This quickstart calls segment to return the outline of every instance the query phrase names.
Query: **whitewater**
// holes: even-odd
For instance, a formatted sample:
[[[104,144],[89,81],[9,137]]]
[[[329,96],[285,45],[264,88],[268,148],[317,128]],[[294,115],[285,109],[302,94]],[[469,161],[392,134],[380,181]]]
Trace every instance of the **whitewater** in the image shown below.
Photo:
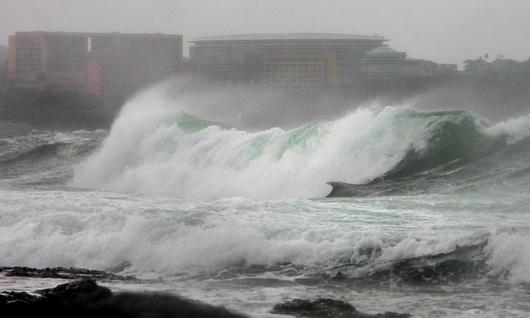
[[[274,303],[296,298],[329,297],[348,301],[364,312],[400,311],[419,317],[528,317],[530,305],[530,114],[495,123],[478,115],[460,110],[424,112],[403,105],[362,107],[333,120],[314,122],[291,128],[249,129],[192,114],[182,100],[161,97],[156,88],[129,100],[109,131],[36,132],[23,136],[0,139],[0,266],[54,267],[59,266],[97,269],[140,278],[133,282],[111,282],[110,287],[117,290],[163,290],[235,309],[254,316],[267,317]]]

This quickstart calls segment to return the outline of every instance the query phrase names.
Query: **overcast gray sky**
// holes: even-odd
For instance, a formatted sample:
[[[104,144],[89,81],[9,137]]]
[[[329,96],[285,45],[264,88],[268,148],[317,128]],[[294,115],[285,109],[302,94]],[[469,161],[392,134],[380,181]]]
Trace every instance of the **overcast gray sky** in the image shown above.
[[[241,33],[322,32],[370,34],[381,34],[391,39],[390,45],[399,50],[406,51],[411,57],[432,59],[439,62],[457,63],[469,58],[475,58],[486,53],[493,57],[499,54],[520,60],[530,58],[530,0],[148,0],[0,0],[0,43],[7,43],[7,35],[17,31],[40,30],[58,31],[137,32],[156,32],[184,34],[186,40],[199,36]]]

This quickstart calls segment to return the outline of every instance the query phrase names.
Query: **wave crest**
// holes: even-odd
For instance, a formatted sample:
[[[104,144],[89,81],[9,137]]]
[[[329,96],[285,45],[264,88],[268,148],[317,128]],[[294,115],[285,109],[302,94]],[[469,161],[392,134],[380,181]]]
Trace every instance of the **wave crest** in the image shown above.
[[[378,183],[383,180],[401,179],[436,169],[445,174],[481,157],[492,154],[505,146],[507,129],[490,129],[477,117],[467,112],[455,111],[426,113],[395,107],[387,107],[382,110],[360,109],[335,121],[310,124],[291,130],[276,128],[255,132],[245,131],[219,123],[206,121],[180,112],[178,105],[162,102],[147,94],[128,103],[113,126],[101,149],[77,169],[72,184],[76,186],[136,193],[169,195],[184,198],[198,198],[205,199],[241,196],[260,199],[323,197],[330,192],[326,182],[337,181],[353,184]],[[525,125],[517,122],[517,140],[523,139]],[[504,127],[513,127],[511,123],[505,123]],[[378,193],[375,188],[368,193]],[[383,189],[381,193],[390,192]]]

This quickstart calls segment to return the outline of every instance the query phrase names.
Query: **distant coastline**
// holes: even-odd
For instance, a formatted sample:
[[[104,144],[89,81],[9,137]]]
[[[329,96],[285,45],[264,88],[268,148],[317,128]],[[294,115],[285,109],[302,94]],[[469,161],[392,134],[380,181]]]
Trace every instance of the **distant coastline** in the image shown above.
[[[236,93],[219,96],[217,104],[222,108],[224,103],[238,105],[243,109],[247,107],[265,110],[272,107],[281,110],[283,114],[274,125],[287,126],[302,115],[309,120],[329,119],[336,115],[376,101],[380,105],[396,105],[413,102],[422,110],[440,109],[465,110],[478,113],[492,120],[505,120],[506,114],[522,114],[528,109],[530,101],[530,61],[517,63],[509,67],[495,70],[473,69],[474,61],[467,72],[421,78],[405,78],[382,81],[374,80],[360,81],[347,85],[314,89],[284,90],[251,85],[213,82],[191,77],[177,80],[186,82],[180,88],[168,86],[168,93],[177,97],[211,95],[220,90]],[[33,129],[66,131],[81,130],[109,129],[122,105],[122,101],[110,105],[105,103],[95,94],[77,91],[42,90],[35,88],[19,88],[5,87],[0,89],[0,129],[4,135],[24,133]],[[257,105],[249,105],[247,99],[239,97],[243,91],[245,97],[264,92],[273,97],[262,102],[258,96],[252,100]],[[251,124],[263,129],[263,118],[257,115]]]
[[[7,88],[0,91],[0,127],[3,134],[15,134],[21,132],[27,132],[33,129],[44,130],[63,130],[67,131],[83,129],[92,130],[109,128],[116,113],[116,109],[106,105],[95,95],[76,91],[43,91],[33,88]]]

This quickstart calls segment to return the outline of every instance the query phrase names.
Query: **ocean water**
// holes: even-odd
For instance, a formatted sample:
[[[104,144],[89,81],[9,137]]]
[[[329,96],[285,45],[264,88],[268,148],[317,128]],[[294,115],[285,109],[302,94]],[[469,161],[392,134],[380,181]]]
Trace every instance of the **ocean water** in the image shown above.
[[[330,297],[350,302],[359,310],[371,313],[390,311],[407,312],[419,317],[529,317],[530,308],[530,115],[496,123],[464,111],[419,112],[405,107],[361,108],[333,121],[313,123],[290,129],[247,130],[190,116],[169,103],[155,103],[147,93],[126,104],[110,131],[34,132],[30,135],[0,139],[0,266],[27,266],[36,267],[69,266],[103,270],[138,277],[139,281],[107,283],[115,290],[161,290],[224,306],[258,317],[275,316],[268,313],[276,303],[296,298]]]

